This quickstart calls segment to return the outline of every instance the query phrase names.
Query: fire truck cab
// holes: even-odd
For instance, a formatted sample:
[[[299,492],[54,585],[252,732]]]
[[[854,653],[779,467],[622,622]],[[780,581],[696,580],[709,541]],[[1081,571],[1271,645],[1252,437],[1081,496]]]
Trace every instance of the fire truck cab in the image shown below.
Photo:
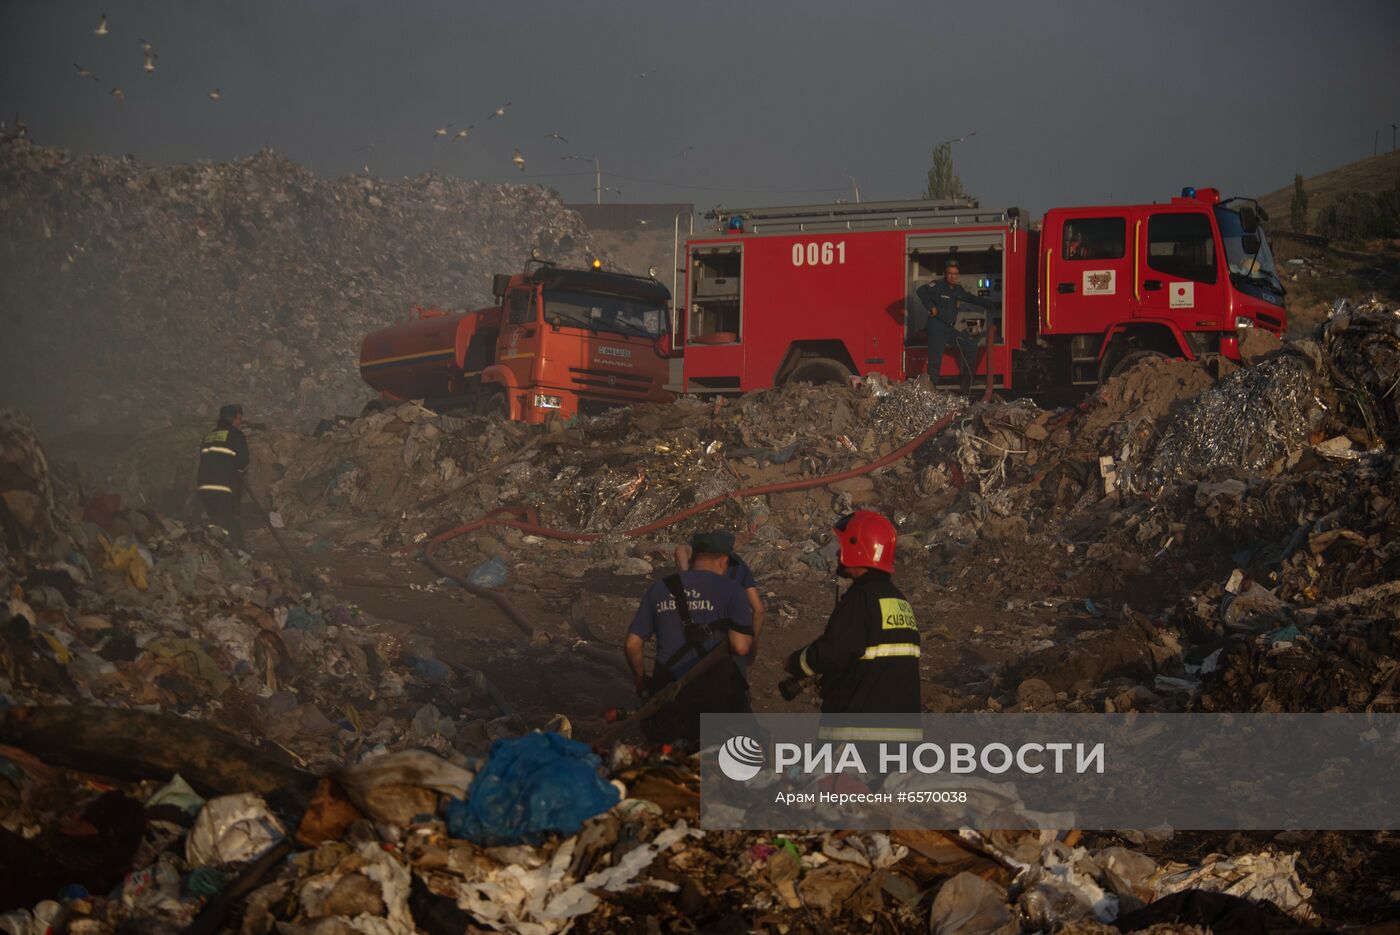
[[[1284,293],[1254,203],[1223,203],[1216,189],[1191,189],[1163,204],[1057,209],[1047,212],[1042,231],[1038,329],[1042,346],[1053,350],[1054,383],[1092,384],[1148,354],[1194,359],[1215,353],[1238,359],[1238,328],[1260,327],[1281,335],[1285,324]]]

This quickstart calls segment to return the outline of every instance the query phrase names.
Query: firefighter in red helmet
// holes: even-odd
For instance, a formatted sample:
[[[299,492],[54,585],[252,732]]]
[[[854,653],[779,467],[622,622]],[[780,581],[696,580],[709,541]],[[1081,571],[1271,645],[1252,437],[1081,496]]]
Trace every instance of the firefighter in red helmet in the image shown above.
[[[838,715],[865,714],[907,715],[922,712],[919,669],[920,634],[912,607],[892,580],[897,533],[892,523],[880,513],[862,510],[840,519],[832,531],[839,543],[838,574],[853,581],[839,600],[819,638],[787,658],[786,669],[795,679],[820,677],[822,714]],[[889,730],[867,737],[851,732],[845,739],[895,739]],[[898,739],[919,739],[917,729],[911,737]],[[840,740],[840,733],[829,736]]]

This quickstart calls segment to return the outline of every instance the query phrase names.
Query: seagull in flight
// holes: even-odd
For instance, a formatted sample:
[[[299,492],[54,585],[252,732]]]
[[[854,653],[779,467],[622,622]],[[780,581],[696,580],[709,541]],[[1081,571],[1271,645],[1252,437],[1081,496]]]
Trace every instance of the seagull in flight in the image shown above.
[[[473,129],[475,125],[469,125],[465,128],[461,129],[454,135],[453,140],[454,142],[458,140],[464,140],[467,138],[469,131]]]
[[[124,91],[119,87],[113,87],[110,93],[119,103],[124,101]]]
[[[153,51],[153,45],[149,42],[139,37],[138,40],[142,46],[142,52],[147,53]]]
[[[82,66],[74,62],[74,67],[77,72],[77,76],[81,78],[87,78],[95,81],[99,80],[97,76]]]
[[[551,132],[553,133],[547,134],[546,138],[556,140],[560,142],[567,143],[568,141],[557,132]]]
[[[507,102],[497,108],[488,116],[487,120],[500,116],[504,116],[507,109],[511,106],[511,102]]]
[[[452,124],[448,124],[434,130],[433,133],[434,138],[446,138],[449,130],[452,126]]]
[[[216,88],[209,92],[208,93],[208,97],[213,101],[219,101],[221,98],[221,93],[220,89],[216,87]]]
[[[679,158],[684,156],[690,151],[694,149],[693,145],[688,145],[674,155],[673,158]]]
[[[102,13],[98,25],[94,31],[94,34],[98,36],[105,36],[109,34],[108,21],[105,13]]]
[[[512,161],[522,173],[525,171],[525,159],[518,148],[515,149]]]
[[[156,66],[155,64],[157,56],[155,52],[149,50],[144,52],[143,70],[148,74],[153,73]]]

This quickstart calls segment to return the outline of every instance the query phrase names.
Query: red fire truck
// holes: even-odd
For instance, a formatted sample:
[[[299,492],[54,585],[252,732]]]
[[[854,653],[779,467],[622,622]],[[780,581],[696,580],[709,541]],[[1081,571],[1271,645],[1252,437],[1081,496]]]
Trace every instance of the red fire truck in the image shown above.
[[[1053,209],[1035,230],[1021,211],[982,210],[974,201],[914,201],[749,209],[715,209],[716,231],[687,240],[684,314],[676,316],[676,344],[684,346],[683,390],[708,394],[738,393],[795,380],[821,382],[877,373],[899,380],[926,370],[925,312],[915,290],[941,275],[946,260],[958,258],[963,286],[997,304],[991,311],[968,305],[959,311],[958,327],[980,337],[995,325],[993,344],[976,366],[982,380],[989,360],[995,386],[1031,391],[1095,383],[1151,354],[1195,359],[1212,353],[1238,359],[1238,329],[1258,326],[1278,334],[1284,329],[1283,287],[1259,221],[1262,213],[1250,199],[1222,200],[1217,189],[1189,189],[1164,204]],[[942,360],[940,380],[956,382],[959,368],[950,352]]]

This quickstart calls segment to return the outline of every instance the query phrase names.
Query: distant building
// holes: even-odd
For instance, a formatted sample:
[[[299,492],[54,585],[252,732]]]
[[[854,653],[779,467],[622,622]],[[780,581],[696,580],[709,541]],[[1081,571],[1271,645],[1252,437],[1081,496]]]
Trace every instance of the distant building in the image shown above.
[[[607,203],[603,204],[581,203],[565,205],[569,209],[580,214],[586,226],[591,230],[638,231],[666,229],[671,231],[678,215],[683,233],[687,231],[695,210],[694,203]]]

